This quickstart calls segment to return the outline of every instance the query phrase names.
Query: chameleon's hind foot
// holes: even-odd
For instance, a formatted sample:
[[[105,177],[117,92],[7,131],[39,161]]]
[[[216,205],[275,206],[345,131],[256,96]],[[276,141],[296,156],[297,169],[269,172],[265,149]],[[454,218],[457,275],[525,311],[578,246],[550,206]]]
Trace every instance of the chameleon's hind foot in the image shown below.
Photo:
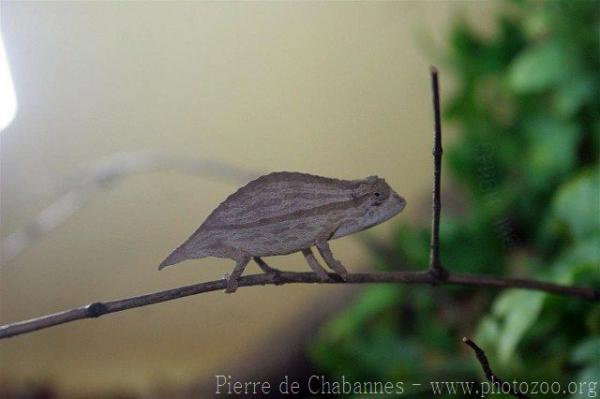
[[[232,293],[236,291],[239,285],[239,280],[251,258],[248,256],[243,256],[238,259],[235,267],[232,273],[227,279],[227,287],[225,291],[227,293]]]
[[[258,257],[254,257],[253,259],[258,265],[263,272],[267,274],[280,274],[283,272],[280,270],[272,267],[267,264],[262,258]]]
[[[225,293],[232,293],[236,292],[239,285],[238,280],[234,280],[230,275],[227,279],[227,287],[225,291]]]
[[[268,265],[262,258],[258,257],[254,257],[253,259],[264,273],[269,275],[273,278],[273,282],[277,285],[281,284],[281,277],[282,271],[276,268],[274,268]]]

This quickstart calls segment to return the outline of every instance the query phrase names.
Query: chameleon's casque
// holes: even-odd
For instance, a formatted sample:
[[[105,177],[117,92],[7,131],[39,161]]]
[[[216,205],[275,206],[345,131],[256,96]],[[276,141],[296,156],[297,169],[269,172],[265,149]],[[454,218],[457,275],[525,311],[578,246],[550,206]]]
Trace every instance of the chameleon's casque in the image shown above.
[[[390,188],[384,180],[374,176],[359,180],[341,180],[294,172],[275,172],[258,178],[239,189],[216,208],[196,231],[161,263],[160,269],[187,259],[201,258],[209,256],[235,259],[241,272],[234,278],[238,278],[251,257],[281,255],[302,251],[313,269],[320,267],[309,248],[316,245],[327,263],[339,273],[346,274],[342,265],[331,256],[327,241],[360,231],[383,222],[402,211],[406,204],[405,200]],[[228,291],[234,291],[238,284],[232,281]],[[321,268],[320,277],[326,278],[327,274]],[[255,259],[267,267],[260,259]],[[330,261],[337,262],[334,267]]]

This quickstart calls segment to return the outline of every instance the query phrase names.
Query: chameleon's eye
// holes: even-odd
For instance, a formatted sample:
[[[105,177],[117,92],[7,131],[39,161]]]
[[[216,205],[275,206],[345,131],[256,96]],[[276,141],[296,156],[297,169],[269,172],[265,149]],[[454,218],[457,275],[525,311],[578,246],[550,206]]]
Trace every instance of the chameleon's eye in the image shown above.
[[[374,195],[375,197],[379,197],[381,194],[379,192],[375,192]]]

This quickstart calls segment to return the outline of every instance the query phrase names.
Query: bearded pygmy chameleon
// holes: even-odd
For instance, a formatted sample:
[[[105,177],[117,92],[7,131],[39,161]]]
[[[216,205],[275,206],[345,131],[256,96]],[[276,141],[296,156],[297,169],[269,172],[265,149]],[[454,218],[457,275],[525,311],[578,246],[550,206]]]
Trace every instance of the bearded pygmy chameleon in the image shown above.
[[[214,210],[196,231],[160,264],[159,269],[190,259],[209,257],[229,258],[236,261],[236,265],[227,282],[227,292],[234,292],[238,286],[238,281],[252,257],[265,272],[274,271],[260,258],[264,256],[283,255],[301,251],[313,271],[325,282],[329,277],[312,252],[310,247],[315,246],[329,267],[345,280],[347,275],[346,269],[332,254],[328,241],[360,231],[381,223],[401,212],[406,204],[405,199],[392,190],[384,179],[373,176],[357,180],[341,180],[294,172],[275,172],[257,178],[232,194]]]

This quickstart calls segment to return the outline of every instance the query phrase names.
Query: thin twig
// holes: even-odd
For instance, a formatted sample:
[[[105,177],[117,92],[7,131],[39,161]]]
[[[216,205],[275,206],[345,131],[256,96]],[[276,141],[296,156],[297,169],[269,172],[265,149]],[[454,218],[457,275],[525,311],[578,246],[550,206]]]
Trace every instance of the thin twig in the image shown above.
[[[442,146],[440,101],[438,75],[437,69],[432,66],[430,70],[433,108],[434,118],[434,142],[432,155],[434,159],[433,188],[433,206],[432,225],[430,247],[430,259],[429,272],[439,280],[443,280],[448,277],[448,273],[442,264],[440,257],[439,231],[440,227],[441,201],[441,179],[442,157],[443,151]]]
[[[330,280],[323,282],[313,273],[282,272],[257,274],[242,277],[239,281],[239,286],[244,287],[262,285],[279,285],[295,283],[330,284],[396,283],[401,284],[426,285],[451,285],[485,287],[502,288],[517,288],[540,291],[560,295],[576,297],[593,301],[600,301],[600,290],[584,287],[575,287],[531,280],[468,274],[449,274],[447,279],[441,282],[434,276],[427,272],[396,272],[358,273],[348,274],[346,282],[342,281],[337,274],[330,274]],[[190,285],[129,298],[105,302],[97,302],[69,310],[33,319],[0,326],[0,339],[23,334],[82,319],[99,317],[103,315],[172,300],[184,297],[213,291],[224,290],[227,284],[225,279]]]
[[[463,337],[462,341],[467,345],[472,348],[483,370],[486,377],[499,393],[503,393],[511,395],[517,398],[524,399],[528,398],[528,396],[520,392],[518,388],[504,381],[494,374],[491,368],[485,352],[480,347],[467,337]]]
[[[261,174],[232,166],[222,162],[208,159],[196,158],[187,158],[152,152],[133,152],[113,155],[106,159],[94,162],[88,167],[74,173],[59,182],[61,196],[37,215],[21,229],[12,233],[2,241],[1,264],[5,264],[52,231],[64,223],[72,216],[79,211],[102,191],[107,191],[123,179],[137,174],[161,171],[171,171],[227,181],[238,184],[248,182]]]
[[[330,280],[323,282],[314,273],[275,272],[242,277],[239,282],[239,287],[261,285],[279,285],[293,283],[310,283],[329,284],[394,283],[432,285],[453,285],[500,288],[517,288],[540,291],[560,295],[576,297],[593,301],[600,301],[600,290],[584,287],[576,287],[525,279],[469,274],[448,273],[439,258],[439,222],[441,207],[440,187],[441,173],[441,130],[439,108],[439,89],[436,69],[432,68],[431,73],[434,98],[434,110],[436,121],[434,152],[434,198],[431,246],[431,263],[428,272],[407,272],[363,273],[349,274],[345,283],[335,274],[330,274]],[[77,308],[20,322],[0,326],[0,339],[27,333],[82,319],[98,317],[106,314],[154,304],[201,293],[226,289],[227,283],[225,279],[186,286],[130,298],[106,302],[97,302]]]

